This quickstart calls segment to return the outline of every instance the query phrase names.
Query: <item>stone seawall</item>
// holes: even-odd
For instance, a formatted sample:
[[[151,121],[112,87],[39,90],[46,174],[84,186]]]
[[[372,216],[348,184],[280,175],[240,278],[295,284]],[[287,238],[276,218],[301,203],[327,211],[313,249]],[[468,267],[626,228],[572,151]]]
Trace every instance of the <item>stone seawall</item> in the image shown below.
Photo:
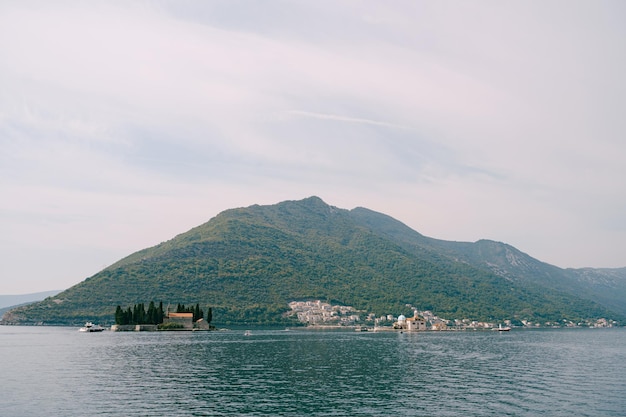
[[[139,324],[137,325],[112,325],[111,327],[111,331],[157,331],[157,325]]]

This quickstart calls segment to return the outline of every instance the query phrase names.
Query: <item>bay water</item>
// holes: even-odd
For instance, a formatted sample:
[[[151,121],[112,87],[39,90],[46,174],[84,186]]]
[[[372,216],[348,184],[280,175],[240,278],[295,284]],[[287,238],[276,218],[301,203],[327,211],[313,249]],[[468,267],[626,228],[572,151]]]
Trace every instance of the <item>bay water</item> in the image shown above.
[[[76,328],[0,326],[0,415],[7,417],[34,416],[539,416],[626,416],[626,328],[602,329],[514,330],[510,332],[480,331],[415,333],[252,329],[249,336],[242,330],[206,332],[125,332],[79,333]]]

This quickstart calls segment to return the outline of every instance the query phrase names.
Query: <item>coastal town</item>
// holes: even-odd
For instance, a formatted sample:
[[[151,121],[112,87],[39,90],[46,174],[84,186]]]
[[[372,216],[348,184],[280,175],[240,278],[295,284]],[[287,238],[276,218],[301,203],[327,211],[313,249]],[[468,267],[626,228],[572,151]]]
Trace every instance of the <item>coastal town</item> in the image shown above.
[[[512,327],[533,328],[546,327],[550,328],[575,327],[600,328],[614,327],[617,323],[603,318],[578,322],[567,320],[560,322],[534,322],[526,320],[504,320],[500,322],[486,322],[463,319],[456,319],[452,320],[439,317],[430,311],[419,310],[410,304],[404,305],[408,310],[413,310],[413,317],[408,317],[401,315],[388,314],[377,316],[372,313],[364,313],[351,306],[335,305],[319,300],[289,302],[290,311],[289,315],[296,315],[299,322],[312,327],[353,327],[360,329],[383,330],[387,329],[406,330],[429,330],[434,331],[457,330],[501,330],[504,326],[507,330]]]

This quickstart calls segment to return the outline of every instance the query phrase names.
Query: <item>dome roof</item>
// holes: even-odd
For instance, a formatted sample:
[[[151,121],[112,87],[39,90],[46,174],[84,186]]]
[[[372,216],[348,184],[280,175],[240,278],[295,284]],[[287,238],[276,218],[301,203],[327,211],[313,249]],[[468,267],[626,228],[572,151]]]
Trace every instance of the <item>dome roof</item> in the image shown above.
[[[399,322],[404,321],[406,321],[406,317],[404,315],[400,315],[398,318],[398,320]]]

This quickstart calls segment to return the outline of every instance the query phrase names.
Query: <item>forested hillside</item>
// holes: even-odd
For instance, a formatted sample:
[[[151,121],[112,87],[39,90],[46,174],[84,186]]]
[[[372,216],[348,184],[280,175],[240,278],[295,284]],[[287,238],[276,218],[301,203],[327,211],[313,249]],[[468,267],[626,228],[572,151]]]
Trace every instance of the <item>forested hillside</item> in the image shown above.
[[[87,320],[112,322],[116,305],[130,305],[147,300],[211,306],[215,323],[289,323],[291,319],[285,317],[289,300],[320,299],[378,314],[408,314],[406,305],[410,304],[422,310],[431,310],[441,317],[498,320],[510,318],[540,320],[577,320],[596,317],[621,318],[620,313],[589,299],[544,283],[507,273],[506,264],[495,267],[474,253],[485,243],[460,244],[427,238],[388,216],[361,208],[346,210],[330,206],[315,196],[299,201],[290,201],[268,206],[254,206],[222,212],[208,222],[159,245],[135,253],[62,293],[36,304],[11,311],[10,321],[25,323],[77,323]]]

